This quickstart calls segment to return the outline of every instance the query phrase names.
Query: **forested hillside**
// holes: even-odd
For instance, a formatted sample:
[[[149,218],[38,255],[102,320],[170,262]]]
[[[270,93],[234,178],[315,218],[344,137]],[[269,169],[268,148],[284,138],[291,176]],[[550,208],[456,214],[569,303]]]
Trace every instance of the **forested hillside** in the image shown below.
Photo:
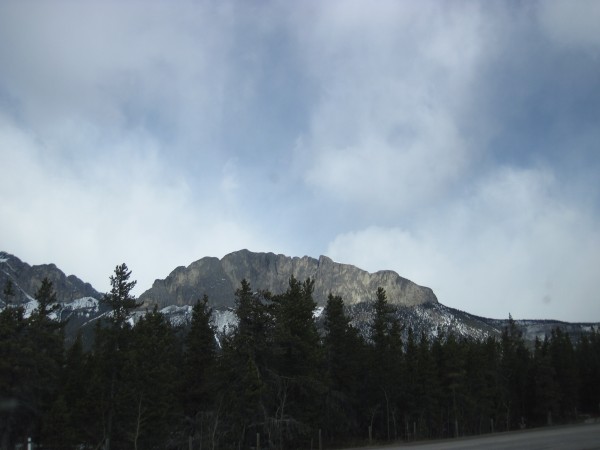
[[[183,449],[252,448],[326,448],[372,441],[417,440],[485,433],[574,421],[584,414],[598,415],[600,404],[600,333],[596,330],[575,340],[558,328],[532,348],[527,346],[516,323],[510,319],[499,340],[492,337],[479,340],[441,332],[416,334],[399,321],[382,288],[374,292],[374,312],[365,334],[353,327],[342,297],[331,294],[323,311],[321,328],[316,325],[313,280],[290,279],[284,292],[255,292],[245,279],[233,295],[238,325],[228,334],[216,332],[207,298],[198,299],[188,326],[175,326],[158,310],[148,311],[134,324],[129,315],[139,304],[131,294],[131,272],[125,264],[117,266],[111,279],[112,289],[102,300],[113,312],[96,322],[92,349],[85,351],[80,338],[67,348],[64,342],[65,323],[51,317],[56,300],[51,281],[44,279],[35,295],[39,307],[27,318],[21,306],[8,305],[0,314],[0,444],[3,450],[27,441],[28,436],[42,448],[117,449]],[[10,283],[5,284],[3,297],[9,299],[15,294]]]

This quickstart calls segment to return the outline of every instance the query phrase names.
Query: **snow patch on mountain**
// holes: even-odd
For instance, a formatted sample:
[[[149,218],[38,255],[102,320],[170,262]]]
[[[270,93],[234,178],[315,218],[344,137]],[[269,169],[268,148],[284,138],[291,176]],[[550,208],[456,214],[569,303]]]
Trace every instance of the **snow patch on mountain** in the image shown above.
[[[84,309],[98,311],[99,307],[99,301],[92,297],[82,297],[84,298],[77,299],[70,302],[62,303],[62,308],[65,309],[75,310]]]
[[[189,305],[180,306],[174,305],[170,305],[160,310],[160,313],[164,314],[168,319],[172,325],[177,326],[183,326],[188,324],[191,320],[192,311],[193,307]]]
[[[313,312],[313,317],[315,318],[320,318],[325,308],[321,306],[320,306],[316,308],[315,309]]]
[[[238,319],[236,315],[233,311],[229,310],[213,310],[212,323],[218,333],[229,333],[236,327],[238,323]]]
[[[38,308],[39,304],[37,300],[31,298],[29,301],[22,305],[24,309],[24,316],[25,318],[29,318],[32,314],[36,308]]]

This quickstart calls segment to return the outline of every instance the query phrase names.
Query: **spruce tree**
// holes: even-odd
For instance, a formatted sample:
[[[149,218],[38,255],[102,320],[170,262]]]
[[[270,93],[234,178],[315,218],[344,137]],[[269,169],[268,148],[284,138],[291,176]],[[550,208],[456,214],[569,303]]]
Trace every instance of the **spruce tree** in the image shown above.
[[[350,318],[345,314],[343,298],[330,293],[324,312],[324,328],[325,334],[323,340],[325,363],[326,384],[327,392],[325,400],[325,427],[330,438],[339,442],[345,439],[347,440],[357,433],[359,425],[359,403],[361,380],[361,362],[364,357],[364,342],[356,329],[350,323]]]
[[[440,391],[439,380],[437,374],[437,370],[431,349],[431,345],[427,334],[423,330],[418,344],[417,353],[417,383],[415,387],[418,400],[418,413],[416,419],[418,436],[415,438],[429,438],[434,435],[436,426],[436,419],[439,408],[439,401]],[[405,393],[411,387],[405,383]]]
[[[11,306],[0,311],[0,396],[3,400],[3,407],[0,411],[0,448],[13,448],[19,438],[21,442],[27,435],[26,425],[31,422],[34,411],[31,406],[32,390],[33,385],[29,382],[32,374],[31,354],[32,348],[27,343],[27,330],[28,322],[25,318],[23,308]]]
[[[4,299],[6,306],[10,306],[12,304],[12,300],[16,293],[14,289],[14,285],[11,279],[7,279],[5,283],[5,285],[3,289],[3,293]]]
[[[32,358],[33,373],[31,382],[35,388],[32,400],[38,413],[32,433],[36,441],[43,444],[45,439],[58,431],[43,426],[45,422],[56,419],[57,423],[65,419],[57,416],[63,413],[65,409],[57,410],[59,405],[55,405],[59,388],[60,377],[64,359],[64,324],[52,318],[51,314],[58,309],[57,298],[52,282],[48,278],[44,278],[40,287],[35,294],[38,305],[29,319],[28,334],[28,341],[32,351]]]
[[[50,314],[58,309],[56,292],[54,291],[53,284],[46,276],[42,281],[40,288],[35,292],[35,298],[39,304],[32,314],[32,319],[47,319]]]
[[[99,420],[103,425],[101,441],[105,450],[110,450],[113,440],[120,446],[127,441],[125,434],[127,430],[117,418],[123,409],[121,404],[123,400],[121,393],[122,381],[127,375],[124,371],[127,352],[131,342],[131,326],[127,321],[128,317],[132,310],[140,305],[131,292],[137,281],[130,281],[131,272],[125,263],[115,267],[114,275],[110,275],[111,291],[103,296],[102,302],[111,308],[110,325],[107,329],[99,321],[96,331],[94,346],[94,352],[96,379],[98,383],[100,414]]]
[[[235,291],[235,311],[239,322],[231,335],[220,335],[222,350],[216,369],[217,390],[214,401],[213,411],[210,418],[210,446],[248,446],[255,438],[255,433],[259,432],[264,436],[268,435],[275,420],[275,413],[271,406],[268,385],[268,380],[274,378],[274,371],[272,367],[272,337],[273,319],[269,311],[268,300],[270,293],[254,293],[250,285],[246,280],[242,280],[240,288]]]
[[[202,299],[197,301],[192,310],[191,327],[185,338],[185,343],[183,359],[182,388],[182,400],[184,407],[184,412],[189,428],[189,434],[193,439],[202,441],[208,429],[204,422],[209,423],[210,419],[214,415],[215,391],[215,368],[217,353],[217,346],[215,338],[215,330],[211,323],[212,319],[212,309],[208,305],[208,298],[205,294]]]
[[[169,438],[181,416],[177,382],[181,360],[174,329],[162,313],[155,308],[141,317],[132,330],[130,344],[125,355],[123,369],[124,375],[121,382],[119,424],[123,440],[130,449],[163,449],[168,446]]]
[[[528,415],[530,405],[526,404],[530,393],[527,390],[527,381],[530,368],[530,356],[525,344],[522,332],[510,314],[508,324],[502,332],[500,343],[501,345],[501,361],[500,365],[501,381],[501,387],[502,393],[500,398],[505,417],[504,422],[507,430],[517,428],[523,417]]]
[[[376,297],[373,308],[374,316],[369,331],[369,336],[372,346],[370,362],[371,369],[368,385],[370,392],[370,403],[369,407],[371,417],[370,424],[372,428],[373,435],[389,440],[398,434],[400,397],[400,391],[403,381],[403,344],[401,338],[402,327],[395,316],[393,307],[388,303],[385,289],[379,287],[376,292]],[[379,421],[375,420],[379,416]]]
[[[279,417],[280,425],[285,418],[286,427],[282,436],[287,445],[297,446],[310,441],[310,434],[318,429],[319,422],[320,400],[324,391],[321,372],[322,355],[314,315],[316,304],[313,298],[314,280],[310,279],[301,282],[291,275],[288,289],[282,294],[273,297],[275,326],[274,335],[275,366]]]
[[[127,265],[124,263],[115,267],[114,275],[110,275],[111,291],[103,296],[102,302],[111,308],[112,314],[111,318],[114,324],[119,327],[123,325],[129,314],[135,308],[141,306],[141,303],[137,303],[135,298],[131,293],[137,282],[136,280],[129,281],[132,272],[128,269]]]
[[[78,334],[74,342],[66,351],[65,362],[63,372],[61,393],[68,412],[68,422],[63,433],[64,447],[73,446],[91,441],[94,435],[93,431],[95,418],[93,406],[97,400],[90,388],[93,379],[92,366],[90,361],[91,355],[84,353],[81,333]]]
[[[560,413],[563,420],[572,420],[576,418],[577,410],[579,387],[579,376],[574,349],[569,334],[556,327],[551,333],[549,344],[549,352],[556,375],[556,379],[559,389],[559,393],[558,397],[560,406]]]
[[[534,366],[533,375],[533,385],[535,405],[534,411],[534,417],[536,424],[541,425],[548,424],[552,419],[557,420],[559,413],[559,401],[560,395],[556,372],[553,363],[549,348],[550,346],[548,337],[546,336],[543,342],[536,338],[533,359]]]
[[[582,411],[588,414],[595,414],[600,413],[600,384],[596,381],[600,379],[600,331],[591,329],[592,331],[582,336],[579,343],[575,349],[580,380],[579,391],[580,404]]]

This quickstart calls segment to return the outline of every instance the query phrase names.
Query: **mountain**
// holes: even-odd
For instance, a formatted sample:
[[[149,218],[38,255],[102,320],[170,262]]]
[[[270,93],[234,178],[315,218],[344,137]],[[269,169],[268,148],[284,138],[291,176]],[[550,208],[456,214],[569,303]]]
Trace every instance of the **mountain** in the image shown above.
[[[58,299],[63,302],[69,303],[75,300],[87,297],[92,297],[98,299],[102,296],[89,283],[85,283],[74,275],[67,276],[53,264],[47,264],[32,266],[23,262],[16,257],[5,252],[0,252],[0,286],[3,288],[8,280],[11,280],[15,288],[15,297],[11,300],[17,304],[25,303],[33,299],[34,294],[39,288],[43,279],[47,277],[52,283]]]
[[[424,332],[431,336],[441,332],[480,339],[489,336],[500,336],[502,330],[507,324],[507,320],[483,318],[440,304],[431,289],[420,286],[392,271],[367,272],[351,265],[336,263],[324,255],[317,259],[306,256],[300,258],[270,253],[258,253],[242,250],[225,255],[222,259],[205,257],[185,267],[178,267],[165,278],[158,280],[138,298],[144,305],[133,314],[132,321],[156,305],[174,324],[183,325],[189,322],[193,304],[206,293],[214,310],[214,324],[219,331],[235,325],[236,318],[233,312],[234,294],[242,279],[247,279],[255,290],[268,290],[274,293],[285,292],[291,275],[302,281],[309,277],[315,280],[314,298],[318,305],[315,314],[319,323],[329,292],[341,295],[356,327],[366,334],[373,312],[373,301],[377,287],[386,289],[388,300],[395,308],[396,314],[402,324],[413,329],[418,334]],[[67,276],[53,264],[32,266],[5,252],[0,252],[0,287],[3,288],[8,280],[12,281],[16,295],[10,300],[14,304],[23,305],[28,316],[37,305],[34,296],[44,277],[52,281],[60,307],[54,314],[61,320],[67,320],[66,335],[72,338],[80,331],[91,338],[91,325],[108,310],[100,301],[102,295],[89,284],[72,275]],[[558,326],[575,337],[582,333],[600,327],[600,323],[571,323],[549,320],[516,320],[526,340],[532,341],[537,337],[542,337]],[[6,308],[7,300],[0,289],[0,309]]]
[[[217,308],[233,307],[234,291],[239,288],[242,279],[246,279],[255,290],[266,290],[276,293],[284,292],[292,275],[301,281],[310,278],[314,279],[314,298],[319,306],[325,306],[329,293],[341,295],[348,306],[372,300],[378,287],[382,287],[386,290],[389,302],[395,305],[412,306],[439,302],[430,288],[420,286],[392,271],[382,271],[370,273],[351,265],[336,263],[324,255],[317,259],[306,256],[301,258],[269,253],[255,253],[244,249],[224,256],[221,260],[210,257],[203,258],[185,267],[177,267],[165,280],[156,280],[151,288],[140,296],[140,300],[148,307],[156,305],[160,308],[170,305],[189,305],[206,293],[212,305]]]
[[[51,314],[55,318],[66,321],[65,332],[68,341],[76,336],[80,329],[108,311],[100,303],[102,295],[89,284],[72,275],[68,276],[53,264],[46,264],[31,266],[18,258],[5,252],[0,252],[0,309],[6,308],[7,303],[23,306],[27,318],[38,305],[34,297],[44,278],[48,278],[52,282],[59,306],[58,310]],[[12,283],[15,296],[9,299],[4,296],[3,291],[9,279]]]

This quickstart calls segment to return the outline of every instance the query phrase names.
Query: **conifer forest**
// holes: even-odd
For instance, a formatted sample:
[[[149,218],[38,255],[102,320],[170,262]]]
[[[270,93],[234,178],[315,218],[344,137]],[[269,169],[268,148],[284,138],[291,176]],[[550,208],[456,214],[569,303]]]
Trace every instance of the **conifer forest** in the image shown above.
[[[45,279],[36,294],[38,308],[29,315],[15,304],[0,311],[0,445],[2,449],[25,448],[29,438],[38,449],[313,449],[455,437],[574,422],[589,415],[598,416],[600,405],[600,334],[598,330],[574,339],[559,329],[535,343],[526,342],[512,319],[499,339],[475,340],[438,332],[418,335],[398,321],[383,289],[373,292],[373,316],[365,333],[353,327],[342,297],[331,294],[320,318],[314,316],[313,281],[290,278],[286,292],[257,292],[244,280],[235,293],[236,326],[225,332],[214,329],[208,297],[197,299],[190,324],[175,327],[154,308],[133,323],[129,314],[140,305],[132,294],[131,271],[122,263],[110,278],[112,289],[102,300],[112,311],[97,322],[88,342],[81,335],[72,342],[65,342],[64,323],[50,318],[56,299],[52,283]],[[12,286],[4,286],[4,298],[10,298]]]

